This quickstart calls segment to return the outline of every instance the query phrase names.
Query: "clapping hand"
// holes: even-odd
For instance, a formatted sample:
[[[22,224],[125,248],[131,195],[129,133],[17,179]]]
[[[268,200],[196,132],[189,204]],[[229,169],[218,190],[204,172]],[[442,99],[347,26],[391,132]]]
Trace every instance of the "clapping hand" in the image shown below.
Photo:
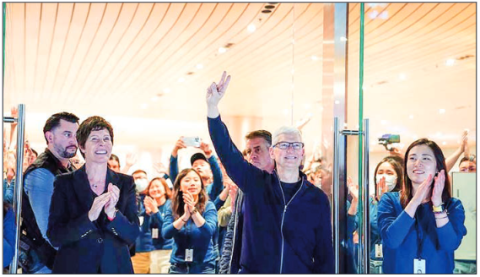
[[[430,191],[432,184],[432,176],[433,175],[429,174],[427,179],[420,185],[415,193],[415,195],[413,196],[411,201],[416,203],[416,204],[420,205],[427,196],[429,191]]]
[[[154,214],[158,212],[158,208],[155,200],[149,196],[146,196],[144,200],[144,204],[146,209],[147,214]]]
[[[387,192],[388,192],[388,187],[385,181],[385,177],[382,177],[378,183],[377,184],[377,199],[380,200],[382,195]]]
[[[113,218],[115,214],[115,207],[119,199],[119,195],[120,191],[119,188],[111,183],[109,183],[108,188],[109,200],[105,205],[105,213],[106,213],[108,217]]]
[[[110,192],[107,192],[95,198],[91,208],[88,213],[88,218],[91,220],[89,221],[93,221],[97,220],[101,212],[104,207],[110,200]]]
[[[187,207],[190,214],[195,208],[195,203],[192,195],[188,192],[183,192],[183,200]]]
[[[445,171],[442,169],[434,179],[435,180],[431,199],[433,206],[438,206],[442,205],[442,195],[445,184]]]

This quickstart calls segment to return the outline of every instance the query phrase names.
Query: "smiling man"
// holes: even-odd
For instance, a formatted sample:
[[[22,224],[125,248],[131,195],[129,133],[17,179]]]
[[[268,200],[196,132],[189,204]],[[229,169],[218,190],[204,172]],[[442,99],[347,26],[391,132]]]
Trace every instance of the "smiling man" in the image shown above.
[[[300,170],[300,165],[305,153],[301,133],[295,127],[281,127],[274,133],[269,153],[276,163],[276,168],[272,173],[262,170],[251,164],[244,159],[241,153],[233,143],[226,127],[221,120],[218,105],[225,92],[230,80],[224,71],[219,84],[213,83],[207,90],[207,107],[209,130],[213,144],[228,174],[244,193],[244,214],[243,239],[241,253],[239,273],[288,273],[292,274],[305,273],[334,273],[334,265],[329,201],[325,193],[307,181],[306,177]]]
[[[47,148],[27,169],[24,176],[24,188],[22,206],[22,214],[23,220],[21,229],[26,231],[26,236],[34,241],[40,260],[37,264],[31,264],[32,272],[25,273],[50,273],[55,259],[56,251],[50,244],[46,235],[48,224],[48,219],[51,199],[53,192],[53,184],[56,175],[73,171],[74,169],[69,159],[75,156],[78,148],[76,136],[76,132],[79,126],[78,122],[79,118],[73,114],[64,112],[53,115],[47,120],[43,129],[45,139],[47,143]]]

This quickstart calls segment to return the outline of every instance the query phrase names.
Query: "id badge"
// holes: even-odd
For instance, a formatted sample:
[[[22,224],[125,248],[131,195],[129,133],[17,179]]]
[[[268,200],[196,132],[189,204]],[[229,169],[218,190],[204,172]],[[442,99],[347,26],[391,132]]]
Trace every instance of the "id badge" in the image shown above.
[[[382,245],[383,244],[375,244],[375,257],[378,258],[383,258]]]
[[[142,226],[144,221],[144,217],[143,216],[139,216],[139,225]]]
[[[413,273],[416,274],[426,274],[426,260],[422,259],[414,259],[414,269]]]
[[[185,260],[187,262],[193,262],[193,249],[186,249]]]
[[[159,235],[159,229],[157,228],[153,228],[152,231],[152,239],[158,239]]]

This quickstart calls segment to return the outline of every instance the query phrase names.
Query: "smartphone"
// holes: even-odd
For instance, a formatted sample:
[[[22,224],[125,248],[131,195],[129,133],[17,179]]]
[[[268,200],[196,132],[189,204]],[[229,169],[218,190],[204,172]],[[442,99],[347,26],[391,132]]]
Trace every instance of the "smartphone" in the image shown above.
[[[196,147],[200,147],[201,139],[198,137],[183,137],[182,139],[185,144],[188,148],[188,146]]]

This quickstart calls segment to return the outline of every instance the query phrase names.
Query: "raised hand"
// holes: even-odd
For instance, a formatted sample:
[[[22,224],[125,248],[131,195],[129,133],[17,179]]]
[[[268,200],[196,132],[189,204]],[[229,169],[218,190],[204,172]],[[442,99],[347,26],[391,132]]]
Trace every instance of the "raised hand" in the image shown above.
[[[110,192],[107,192],[95,198],[91,208],[88,213],[88,217],[90,220],[91,221],[97,220],[101,212],[104,207],[110,200]]]
[[[207,88],[207,93],[206,98],[207,102],[207,106],[212,107],[217,107],[219,102],[224,95],[229,84],[231,78],[230,74],[227,78],[227,74],[226,71],[224,71],[220,80],[218,84],[214,82]]]
[[[213,152],[208,143],[205,143],[202,141],[199,147],[205,154],[208,160],[209,157],[210,158]]]
[[[115,213],[115,207],[119,199],[119,196],[120,192],[119,188],[111,183],[109,183],[108,188],[108,194],[110,195],[109,200],[106,204],[105,207],[105,213],[110,217],[114,217]]]
[[[356,184],[354,183],[352,178],[351,177],[347,177],[347,186],[349,190],[350,195],[352,196],[354,200],[358,200],[358,184]]]
[[[445,171],[442,169],[434,179],[434,185],[432,193],[431,201],[434,206],[438,206],[442,205],[442,195],[445,184]]]
[[[126,157],[126,165],[130,167],[134,165],[136,162],[137,161],[136,156],[134,153],[128,153]]]
[[[175,144],[175,145],[172,151],[172,156],[175,157],[177,156],[178,152],[178,150],[183,149],[187,147],[183,141],[183,136],[181,136],[177,141]]]
[[[11,108],[11,116],[14,118],[18,119],[18,110],[15,106]],[[15,121],[11,123],[12,129],[17,126],[18,122],[16,121]]]

